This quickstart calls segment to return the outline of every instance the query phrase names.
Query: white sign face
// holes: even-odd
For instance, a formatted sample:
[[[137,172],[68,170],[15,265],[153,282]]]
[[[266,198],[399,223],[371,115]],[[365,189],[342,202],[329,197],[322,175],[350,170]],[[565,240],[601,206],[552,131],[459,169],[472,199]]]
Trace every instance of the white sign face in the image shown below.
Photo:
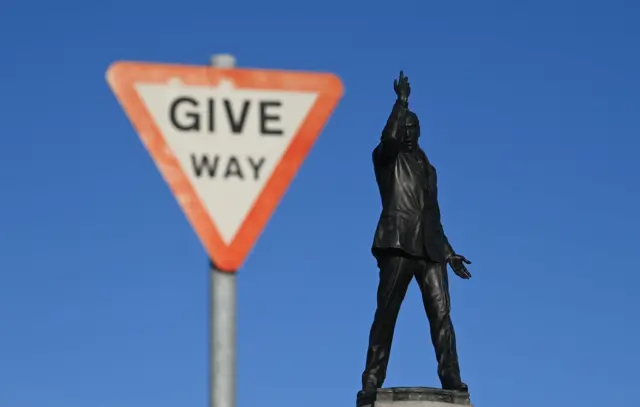
[[[229,245],[232,241],[294,137],[314,105],[319,94],[311,92],[302,92],[236,89],[231,81],[222,82],[217,87],[186,85],[177,80],[166,83],[135,83],[135,89],[194,189],[210,218],[216,225],[223,240]]]
[[[343,84],[335,74],[329,73],[255,69],[224,69],[209,67],[120,61],[108,67],[106,78],[111,88],[200,240],[208,256],[219,270],[233,274],[240,268],[252,249],[343,94]]]

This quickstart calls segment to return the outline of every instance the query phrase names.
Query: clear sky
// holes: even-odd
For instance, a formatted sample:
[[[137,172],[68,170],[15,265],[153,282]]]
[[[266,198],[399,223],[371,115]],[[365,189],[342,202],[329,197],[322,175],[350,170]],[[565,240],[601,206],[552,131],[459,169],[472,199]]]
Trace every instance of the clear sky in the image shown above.
[[[109,63],[118,59],[206,64],[211,53],[233,52],[241,66],[331,71],[343,78],[346,94],[239,275],[238,406],[349,406],[355,403],[375,301],[377,270],[369,249],[380,208],[370,157],[395,97],[391,83],[401,67],[412,80],[412,106],[421,118],[424,148],[438,169],[444,228],[456,250],[473,260],[470,282],[451,277],[451,295],[463,375],[477,407],[640,406],[637,366],[640,361],[638,246],[639,208],[640,59],[638,55],[640,3],[632,1],[350,1],[303,2],[291,0],[221,2],[198,0],[25,1],[4,0],[0,6],[1,92],[0,107],[0,407],[166,407],[207,405],[207,263],[204,251],[103,78]],[[438,385],[435,361],[416,284],[412,285],[401,311],[386,386]]]

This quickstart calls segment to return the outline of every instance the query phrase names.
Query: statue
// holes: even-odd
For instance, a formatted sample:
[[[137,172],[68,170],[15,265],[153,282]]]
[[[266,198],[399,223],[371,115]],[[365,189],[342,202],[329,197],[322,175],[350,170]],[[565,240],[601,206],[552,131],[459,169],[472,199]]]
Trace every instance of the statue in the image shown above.
[[[377,294],[377,307],[371,328],[365,369],[362,375],[362,390],[358,393],[359,405],[363,404],[360,399],[368,399],[375,396],[385,380],[395,326],[400,307],[412,278],[416,279],[422,294],[424,306],[430,325],[431,338],[435,351],[438,367],[438,373],[443,390],[468,393],[468,387],[461,379],[456,346],[455,334],[450,315],[450,302],[447,271],[447,263],[456,275],[466,280],[472,276],[464,265],[472,263],[453,250],[443,230],[437,196],[437,184],[436,171],[419,145],[420,128],[417,115],[407,108],[411,88],[408,79],[401,70],[398,80],[394,80],[394,87],[397,98],[382,134],[381,140],[373,152],[373,163],[382,203],[382,211],[377,227],[371,251],[377,260],[380,276]]]

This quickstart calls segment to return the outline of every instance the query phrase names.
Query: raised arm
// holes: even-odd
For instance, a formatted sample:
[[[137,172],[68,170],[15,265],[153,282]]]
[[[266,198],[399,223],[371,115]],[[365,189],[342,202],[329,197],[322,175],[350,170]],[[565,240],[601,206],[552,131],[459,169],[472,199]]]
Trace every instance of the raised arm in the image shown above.
[[[380,142],[374,153],[380,161],[387,162],[393,160],[396,156],[402,143],[402,139],[406,130],[405,125],[406,117],[408,109],[408,100],[410,92],[410,86],[407,78],[401,70],[398,80],[394,80],[394,90],[397,96],[397,99],[388,118],[385,126],[383,130]]]
[[[400,148],[404,131],[404,125],[407,109],[407,105],[398,99],[394,105],[391,113],[383,130],[379,145],[376,150],[379,159],[384,162],[392,161],[396,156]]]

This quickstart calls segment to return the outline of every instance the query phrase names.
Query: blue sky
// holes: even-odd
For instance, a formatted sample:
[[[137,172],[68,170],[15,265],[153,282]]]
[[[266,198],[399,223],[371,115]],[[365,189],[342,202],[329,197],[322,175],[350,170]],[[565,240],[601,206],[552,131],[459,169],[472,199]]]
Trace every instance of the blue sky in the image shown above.
[[[206,406],[207,396],[207,262],[200,244],[104,80],[107,66],[116,59],[206,64],[211,53],[231,52],[242,66],[330,71],[343,78],[346,94],[239,275],[238,407],[353,405],[364,363],[368,331],[374,311],[377,270],[369,249],[380,206],[369,157],[394,100],[392,79],[402,67],[413,82],[412,106],[421,117],[424,148],[438,169],[444,228],[456,250],[473,260],[471,281],[452,278],[453,319],[457,331],[462,370],[476,406],[506,407],[640,405],[637,384],[640,340],[637,257],[640,200],[637,163],[640,123],[639,3],[628,1],[380,1],[328,1],[311,3],[290,0],[225,2],[195,0],[29,1],[5,0],[0,7],[0,37],[2,86],[0,136],[0,407],[133,407]],[[417,288],[413,283],[400,313],[387,386],[438,385],[435,361]]]

